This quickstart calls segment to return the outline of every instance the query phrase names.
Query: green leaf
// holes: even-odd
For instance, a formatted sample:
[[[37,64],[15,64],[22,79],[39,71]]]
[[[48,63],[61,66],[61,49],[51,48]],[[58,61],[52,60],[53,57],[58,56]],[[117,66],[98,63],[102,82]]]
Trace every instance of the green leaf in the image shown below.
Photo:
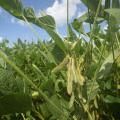
[[[109,55],[105,60],[101,66],[101,67],[98,74],[98,79],[103,79],[101,78],[106,77],[110,75],[112,67],[114,62],[112,53],[110,54]],[[119,55],[119,50],[115,50],[114,52],[115,56],[115,60]]]
[[[41,111],[44,117],[47,118],[45,117],[50,117],[51,115],[51,119],[53,118],[56,119],[65,120],[70,116],[68,116],[69,114],[68,110],[67,112],[68,106],[67,100],[66,102],[64,99],[61,98],[60,100],[56,95],[53,95],[53,96],[49,98],[62,110],[65,115],[66,116],[64,116],[57,111],[55,110],[57,109],[53,109],[55,108],[48,103],[44,103],[41,105],[40,106]]]
[[[14,93],[0,97],[0,115],[8,114],[13,113],[19,113],[28,112],[26,111],[31,110],[32,104],[32,100],[30,95],[22,93]]]
[[[0,6],[6,10],[8,11],[15,16],[22,16],[23,7],[22,4],[20,0],[0,0]]]
[[[72,24],[73,28],[78,32],[80,33],[84,33],[83,23],[78,21],[78,19],[75,19]]]
[[[14,16],[20,19],[24,20],[24,16],[26,18],[28,22],[31,22],[35,24],[40,27],[41,27],[47,31],[47,32],[53,39],[56,43],[61,49],[62,50],[65,52],[66,52],[66,48],[64,43],[62,39],[53,29],[55,29],[55,23],[54,19],[50,16],[48,15],[38,18],[36,17],[33,9],[31,8],[24,8],[23,10],[19,11],[20,8],[23,8],[21,7],[14,7],[14,9],[12,3],[16,6],[22,6],[22,4],[18,2],[20,0],[13,0],[9,1],[7,0],[4,2],[3,0],[0,2],[0,6],[2,7],[9,12]],[[20,13],[22,11],[23,11],[24,11],[22,15],[22,17]],[[13,7],[14,12],[11,12],[11,10]],[[15,4],[16,3],[18,4]]]
[[[110,95],[107,95],[104,99],[103,97],[103,101],[107,103],[120,103],[120,98],[119,97],[115,97]]]
[[[42,26],[52,38],[55,42],[58,47],[65,53],[67,52],[67,49],[65,45],[63,40],[62,39],[56,32],[57,31],[52,30],[43,24],[42,25]]]
[[[84,13],[83,15],[78,18],[79,22],[85,22],[88,18],[88,13]]]
[[[93,10],[97,10],[98,4],[99,4],[99,0],[82,0],[82,1],[89,9]]]
[[[120,9],[118,8],[112,8],[108,9],[104,9],[106,10],[104,11],[108,13],[115,18],[117,23],[120,24]]]
[[[44,103],[40,105],[40,108],[42,113],[45,118],[48,118],[51,114],[49,111],[48,106],[47,108],[47,103]]]
[[[69,38],[68,40],[71,41],[75,41],[77,37],[74,31],[73,30],[72,26],[70,25],[68,25]]]
[[[39,20],[39,21],[45,25],[47,25],[49,28],[54,29],[55,29],[56,25],[55,21],[53,17],[49,15],[44,15],[46,16],[43,16],[37,19]],[[41,27],[42,27],[42,26],[41,25]]]
[[[49,99],[54,102],[58,107],[59,108],[62,110],[65,115],[66,116],[64,116],[54,109],[54,107],[49,104],[47,104],[47,106],[49,110],[54,117],[58,119],[59,118],[62,120],[66,120],[69,116],[69,112],[67,111],[68,107],[68,105],[67,101],[66,101],[63,99],[62,98],[60,99],[55,95],[54,95]]]
[[[29,8],[24,8],[24,16],[29,19],[31,19],[35,18],[35,13],[33,8],[27,7]]]
[[[37,26],[42,27],[41,23],[42,24],[43,24],[50,28],[51,29],[55,29],[55,22],[53,18],[54,17],[52,17],[48,15],[41,17],[39,17],[39,18],[35,16],[35,12],[34,12],[33,8],[27,7],[28,8],[23,8],[23,6],[21,2],[19,1],[21,0],[9,0],[11,1],[7,0],[1,0],[0,2],[0,6],[14,16],[22,20],[24,20],[24,17],[30,22],[37,25]]]
[[[5,68],[6,66],[6,64],[2,58],[0,58],[0,67]]]
[[[95,98],[99,91],[99,86],[97,82],[92,80],[88,80],[87,83],[87,92],[89,99],[89,101],[93,100]]]
[[[63,62],[61,61],[64,59],[65,55],[63,51],[58,47],[58,44],[57,46],[54,42],[53,44],[50,44],[50,46],[48,48],[51,52],[54,57],[54,58],[56,62],[57,63]]]

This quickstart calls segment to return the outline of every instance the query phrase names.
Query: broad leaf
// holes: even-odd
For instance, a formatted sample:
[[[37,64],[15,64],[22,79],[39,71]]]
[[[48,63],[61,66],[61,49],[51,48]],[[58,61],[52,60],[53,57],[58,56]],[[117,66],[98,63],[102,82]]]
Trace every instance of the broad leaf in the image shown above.
[[[35,16],[35,13],[33,9],[31,8],[23,8],[23,6],[21,2],[19,1],[21,0],[9,0],[11,1],[7,0],[0,0],[0,6],[4,9],[6,10],[11,14],[16,17],[20,19],[25,20],[24,17],[28,20],[27,21],[37,25],[37,26],[42,27],[41,23],[42,24],[43,24],[52,29],[55,29],[55,25],[56,27],[54,19],[50,16],[48,15],[41,17],[39,17],[39,18]]]
[[[79,22],[78,19],[75,19],[72,24],[73,28],[78,32],[80,33],[84,33],[83,22]]]
[[[24,18],[26,18],[28,22],[33,22],[31,23],[35,24],[40,27],[46,30],[47,32],[52,38],[61,49],[65,52],[66,52],[66,48],[64,43],[61,38],[53,29],[55,29],[55,23],[54,19],[50,16],[48,15],[38,18],[36,17],[33,9],[31,8],[26,8],[22,9],[19,13],[19,9],[23,7],[17,8],[19,7],[15,7],[14,10],[13,8],[14,12],[11,12],[12,7],[13,7],[11,3],[13,2],[15,5],[15,6],[19,5],[17,6],[21,6],[23,5],[17,1],[20,1],[18,0],[12,0],[8,2],[8,0],[5,1],[5,4],[4,1],[5,0],[1,0],[0,5],[2,7],[14,16],[20,19],[25,20]],[[18,2],[17,4],[14,3]],[[17,2],[14,2],[15,1]],[[22,12],[24,13],[21,13]]]
[[[106,10],[104,11],[108,13],[115,18],[117,23],[120,24],[120,9],[118,8],[112,8],[108,9],[104,9]]]
[[[94,80],[88,80],[87,83],[87,92],[89,100],[90,101],[94,99],[98,93],[99,91],[99,87],[98,83]]]
[[[49,104],[47,104],[47,106],[52,115],[56,118],[61,118],[62,120],[66,120],[69,116],[69,112],[67,111],[68,107],[68,105],[67,101],[66,101],[63,99],[62,98],[60,99],[55,95],[50,98],[61,110],[62,112],[63,110],[63,112],[65,116],[64,116],[57,111],[56,111],[54,107]]]
[[[52,30],[43,24],[42,25],[42,26],[52,38],[55,42],[58,47],[64,52],[66,53],[67,51],[67,49],[65,45],[63,40],[62,39],[58,34],[58,33],[55,32],[57,31]],[[41,23],[40,20],[39,22]]]
[[[4,8],[4,9],[8,11],[15,16],[22,16],[23,7],[21,2],[19,1],[21,0],[0,0],[0,6]]]
[[[109,103],[120,103],[120,98],[118,97],[110,96],[112,95],[107,95],[104,99],[103,97],[104,102]]]
[[[82,0],[82,1],[88,8],[92,10],[96,10],[98,6],[99,2],[99,0]]]
[[[32,100],[30,96],[31,95],[20,93],[14,93],[0,97],[0,115],[8,114],[13,113],[19,113],[28,112],[26,111],[31,110],[32,104]]]
[[[114,62],[112,52],[106,59],[101,66],[101,67],[98,74],[98,79],[103,79],[101,78],[105,77],[109,76],[110,73]],[[115,54],[115,60],[119,55],[119,50],[117,50],[113,53]]]

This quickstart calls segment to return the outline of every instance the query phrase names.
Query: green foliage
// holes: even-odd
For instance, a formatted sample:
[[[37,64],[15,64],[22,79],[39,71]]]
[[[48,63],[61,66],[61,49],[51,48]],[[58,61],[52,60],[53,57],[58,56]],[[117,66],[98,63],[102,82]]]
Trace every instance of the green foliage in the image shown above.
[[[120,14],[119,13],[120,13],[120,9],[119,8],[111,8],[111,9],[106,9],[105,11],[114,17],[116,21],[113,22],[118,22],[116,24],[120,24]],[[114,24],[115,24],[115,23]]]
[[[118,117],[120,102],[120,77],[119,79],[120,71],[120,49],[119,14],[119,1],[117,0],[111,2],[108,0],[105,1],[105,5],[103,7],[100,0],[95,0],[97,1],[82,0],[84,4],[88,7],[88,12],[79,18],[74,20],[68,27],[68,36],[63,39],[56,31],[56,27],[54,19],[50,15],[45,15],[39,18],[37,18],[33,9],[34,8],[25,8],[19,0],[0,0],[0,6],[6,10],[11,14],[19,19],[23,20],[31,27],[29,23],[30,22],[42,28],[49,34],[51,38],[51,42],[45,42],[39,41],[35,44],[34,42],[30,43],[23,42],[19,39],[11,48],[7,47],[8,41],[4,40],[0,45],[1,50],[0,51],[0,120],[11,120],[28,119],[35,120],[37,119],[44,120],[103,120],[120,119],[119,115]],[[107,20],[108,29],[104,32],[100,27],[100,22]],[[88,22],[90,26],[90,32],[86,33],[83,28],[83,22]],[[78,37],[76,34],[76,32],[80,35],[84,35]],[[90,40],[86,41],[86,38]]]
[[[20,19],[25,20],[25,18],[30,22],[34,23],[35,24],[40,27],[48,26],[47,27],[47,28],[54,29],[55,29],[55,23],[54,19],[50,16],[48,15],[38,18],[35,16],[35,12],[34,12],[33,8],[24,8],[21,2],[19,1],[21,0],[10,0],[12,1],[6,0],[1,0],[0,2],[0,6],[6,10],[11,14]]]
[[[0,115],[8,114],[13,113],[24,113],[28,111],[29,110],[31,110],[32,106],[32,98],[27,94],[15,93],[13,94],[14,93],[6,95],[0,97]]]
[[[93,10],[97,10],[98,4],[99,4],[99,0],[93,1],[95,0],[88,1],[90,0],[82,0],[82,1],[89,9]]]

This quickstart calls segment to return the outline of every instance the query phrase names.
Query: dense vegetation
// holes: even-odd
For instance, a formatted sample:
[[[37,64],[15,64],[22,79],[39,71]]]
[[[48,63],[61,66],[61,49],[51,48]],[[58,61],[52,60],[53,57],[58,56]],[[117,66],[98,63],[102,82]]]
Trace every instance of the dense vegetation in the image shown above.
[[[70,24],[68,20],[68,36],[62,39],[56,31],[56,27],[54,19],[50,15],[45,15],[39,18],[36,17],[33,8],[24,8],[20,0],[0,0],[0,6],[14,16],[25,21],[34,33],[34,29],[32,28],[30,22],[44,29],[51,36],[51,41],[44,42],[39,38],[38,43],[31,43],[23,42],[19,39],[12,47],[8,47],[8,41],[4,40],[0,45],[0,114],[0,119],[3,120],[119,120],[120,118],[120,70],[120,22],[120,0],[106,0],[104,5],[101,4],[102,0],[81,0],[88,7],[88,12],[79,18],[77,18]],[[83,23],[85,22],[89,23],[90,27],[90,31],[86,33],[83,28]],[[104,31],[99,25],[106,20],[107,29]],[[90,40],[86,42],[86,38]]]

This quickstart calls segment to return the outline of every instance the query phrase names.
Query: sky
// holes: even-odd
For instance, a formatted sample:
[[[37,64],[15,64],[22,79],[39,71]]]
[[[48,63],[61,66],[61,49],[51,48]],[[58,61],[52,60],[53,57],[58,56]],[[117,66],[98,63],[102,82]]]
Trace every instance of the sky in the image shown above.
[[[21,0],[25,8],[26,7],[33,7],[37,16],[39,17],[41,12],[44,11],[45,13],[50,15],[53,16],[56,22],[57,28],[58,33],[62,36],[66,36],[66,31],[67,7],[67,0]],[[29,42],[33,41],[37,41],[38,37],[33,33],[29,27],[24,21],[17,19],[11,15],[1,8],[0,9],[0,41],[4,40],[2,39],[4,38],[8,39],[11,42],[16,42],[19,37],[22,41],[26,40]],[[75,18],[79,17],[84,14],[87,10],[87,9],[82,3],[80,0],[69,0],[69,18],[71,23],[74,19]],[[39,34],[39,38],[40,38],[43,40],[49,40],[49,37],[47,33],[42,29],[34,25],[32,25],[35,31]]]

